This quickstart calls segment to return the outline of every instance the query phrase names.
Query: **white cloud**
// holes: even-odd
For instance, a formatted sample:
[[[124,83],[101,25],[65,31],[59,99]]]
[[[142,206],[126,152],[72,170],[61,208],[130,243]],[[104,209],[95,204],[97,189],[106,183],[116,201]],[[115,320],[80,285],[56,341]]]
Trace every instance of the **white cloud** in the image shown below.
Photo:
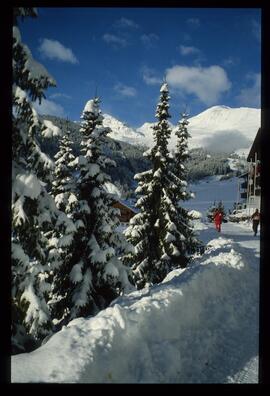
[[[166,70],[166,79],[170,86],[178,90],[182,93],[193,94],[197,96],[201,102],[207,105],[211,105],[216,104],[222,94],[230,89],[231,83],[227,76],[226,71],[219,66],[215,65],[208,67],[190,67],[177,65]]]
[[[202,52],[197,48],[192,46],[188,46],[180,45],[179,49],[181,53],[183,56],[195,54],[199,54]]]
[[[122,17],[114,23],[114,27],[119,28],[124,28],[138,29],[140,26],[133,21],[129,19]]]
[[[42,42],[39,48],[38,48],[40,52],[43,57],[51,59],[55,59],[64,62],[68,62],[74,64],[79,63],[77,59],[73,53],[71,49],[68,48],[63,46],[59,41],[54,40],[50,40],[45,38],[46,39],[42,39]]]
[[[142,71],[143,79],[147,85],[156,85],[161,84],[163,80],[157,76],[157,75],[156,71],[152,69],[147,67],[148,66],[144,66],[141,71]]]
[[[143,34],[140,38],[142,42],[145,46],[145,47],[149,49],[155,47],[156,44],[159,39],[159,36],[153,33],[149,33],[151,34]]]
[[[52,94],[48,97],[51,99],[60,98],[68,99],[71,99],[71,97],[72,96],[61,93],[54,93],[56,94]]]
[[[258,21],[254,20],[252,20],[252,32],[256,39],[261,43],[261,25]]]
[[[119,94],[124,97],[135,97],[137,94],[137,92],[135,88],[119,83],[114,86],[114,90]]]
[[[198,28],[200,25],[200,20],[197,18],[190,18],[186,20],[186,23],[190,26],[194,28]]]
[[[38,113],[42,115],[52,115],[61,117],[65,117],[66,114],[65,113],[64,108],[60,105],[52,101],[45,99],[43,99],[40,105],[38,102],[33,102],[33,106]]]
[[[260,108],[261,106],[261,74],[259,73],[249,73],[246,77],[246,79],[250,81],[251,84],[250,84],[244,88],[241,89],[240,93],[236,98],[239,104],[243,106],[250,107]]]
[[[107,43],[113,45],[115,47],[123,47],[127,46],[128,43],[126,39],[122,37],[121,37],[111,34],[110,34],[107,33],[103,35],[103,40]]]

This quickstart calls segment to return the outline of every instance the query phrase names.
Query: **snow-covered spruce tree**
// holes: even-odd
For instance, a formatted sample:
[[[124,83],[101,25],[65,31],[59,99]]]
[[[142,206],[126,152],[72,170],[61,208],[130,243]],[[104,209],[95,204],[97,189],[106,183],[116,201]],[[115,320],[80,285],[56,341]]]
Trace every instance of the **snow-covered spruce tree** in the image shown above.
[[[172,195],[171,199],[176,210],[172,215],[173,221],[176,226],[176,232],[172,231],[172,234],[175,238],[175,246],[179,252],[179,258],[181,261],[180,267],[185,267],[189,261],[192,255],[200,251],[203,247],[202,242],[197,239],[191,222],[193,218],[186,209],[182,207],[181,202],[186,201],[194,197],[194,194],[187,190],[187,170],[185,165],[190,156],[189,157],[188,143],[188,139],[190,136],[187,129],[188,123],[188,115],[184,113],[181,120],[178,123],[175,133],[177,137],[177,143],[175,151],[174,159],[171,166],[172,171],[171,176],[174,183],[172,183],[171,188]]]
[[[73,205],[77,200],[75,193],[76,187],[75,172],[75,168],[72,164],[75,159],[72,150],[72,143],[68,129],[59,141],[59,150],[55,155],[55,168],[53,174],[52,190],[51,192],[54,198],[57,207],[59,211],[57,221],[54,228],[50,234],[50,244],[48,257],[51,269],[50,275],[51,283],[51,290],[49,302],[52,318],[59,322],[64,317],[67,310],[63,298],[66,292],[65,288],[66,284],[64,280],[68,275],[69,262],[71,258],[74,246],[74,236],[77,230],[73,220]]]
[[[75,160],[72,149],[72,142],[70,138],[70,132],[67,130],[65,134],[60,138],[59,143],[59,151],[54,155],[55,162],[54,179],[52,183],[52,195],[54,196],[56,204],[58,209],[65,211],[68,205],[70,196],[75,190],[75,184],[74,167],[71,163]]]
[[[188,213],[179,206],[179,200],[189,198],[186,188],[187,183],[184,179],[184,168],[182,163],[186,155],[185,136],[181,131],[177,148],[176,159],[168,151],[168,140],[171,134],[171,129],[168,122],[169,114],[169,93],[167,83],[163,83],[160,90],[160,101],[157,107],[156,116],[159,122],[153,127],[155,146],[144,154],[152,162],[152,169],[134,176],[138,183],[136,193],[141,195],[135,204],[141,211],[130,220],[130,225],[125,233],[128,240],[134,247],[134,251],[125,256],[125,261],[132,265],[134,283],[139,288],[161,282],[172,269],[187,266],[190,254],[193,250],[190,244],[195,244],[195,240],[190,227]]]
[[[106,136],[110,129],[102,126],[103,118],[99,106],[99,99],[95,98],[86,103],[82,116],[81,132],[82,136],[81,147],[81,155],[71,164],[76,164],[78,176],[75,194],[70,197],[70,212],[77,230],[74,236],[71,255],[65,262],[58,275],[61,279],[61,287],[56,310],[60,316],[59,319],[65,319],[62,323],[66,323],[73,318],[95,314],[106,306],[115,298],[130,287],[127,271],[119,258],[126,250],[126,244],[121,234],[116,231],[119,221],[117,216],[118,210],[111,207],[114,201],[111,195],[105,191],[104,184],[111,179],[106,173],[107,166],[115,165],[113,161],[106,157],[102,152],[102,146],[106,141]]]
[[[50,312],[47,303],[50,287],[48,280],[50,269],[48,258],[50,231],[58,219],[58,212],[54,201],[46,189],[46,183],[50,181],[50,174],[53,168],[53,161],[44,153],[40,149],[37,136],[41,135],[48,138],[60,132],[59,128],[50,128],[41,121],[33,107],[31,101],[40,100],[44,97],[44,90],[51,86],[55,86],[55,82],[50,76],[44,67],[34,60],[28,47],[21,42],[21,38],[17,23],[17,17],[36,16],[35,9],[15,8],[14,13],[13,40],[13,100],[12,119],[13,123],[12,138],[12,291],[12,332],[13,352],[22,351],[29,346],[29,337],[24,337],[27,333],[33,341],[39,341],[50,332],[51,324]]]
[[[214,203],[208,208],[206,213],[207,215],[208,220],[211,222],[213,221],[213,217],[215,210],[216,212],[217,206],[216,201],[214,201]]]

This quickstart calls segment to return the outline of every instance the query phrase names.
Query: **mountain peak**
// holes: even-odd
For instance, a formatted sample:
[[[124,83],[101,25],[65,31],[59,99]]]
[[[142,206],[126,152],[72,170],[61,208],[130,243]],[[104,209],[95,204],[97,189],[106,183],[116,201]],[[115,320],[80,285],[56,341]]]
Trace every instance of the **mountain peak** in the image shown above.
[[[112,116],[108,114],[103,114],[104,119],[103,120],[103,126],[111,128],[112,133],[111,131],[108,135],[108,136],[114,139],[132,144],[141,144],[141,142],[142,134],[134,129],[130,127],[125,123]]]
[[[203,147],[215,151],[234,151],[240,149],[246,149],[250,147],[260,125],[260,109],[239,107],[241,108],[233,108],[223,105],[217,105],[207,109],[194,117],[189,118],[188,130],[191,136],[189,143],[190,148]],[[153,131],[152,129],[153,123],[145,123],[138,129],[144,136],[144,144],[150,147],[153,145]],[[176,144],[176,137],[174,133],[175,126],[170,124],[173,130],[169,145],[170,149],[174,148]]]

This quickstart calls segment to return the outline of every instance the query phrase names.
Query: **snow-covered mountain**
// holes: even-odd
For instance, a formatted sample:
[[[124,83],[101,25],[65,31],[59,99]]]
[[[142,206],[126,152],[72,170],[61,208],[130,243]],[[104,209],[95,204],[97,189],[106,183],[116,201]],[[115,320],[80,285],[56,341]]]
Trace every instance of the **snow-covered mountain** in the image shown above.
[[[189,119],[189,132],[191,136],[189,143],[189,148],[202,147],[207,148],[213,151],[235,151],[241,149],[249,149],[255,137],[261,121],[261,113],[260,109],[248,108],[244,107],[238,108],[232,108],[225,106],[214,106]],[[111,137],[117,140],[124,141],[133,144],[142,144],[151,147],[153,143],[153,134],[152,127],[154,123],[145,123],[136,130],[126,125],[122,122],[109,115],[104,115],[104,124],[112,129]],[[171,148],[175,147],[176,142],[176,138],[173,133],[169,146]],[[172,128],[176,127],[171,124]]]
[[[250,147],[260,126],[261,118],[261,113],[260,109],[248,108],[244,107],[238,108],[232,108],[224,106],[215,106],[208,109],[196,116],[190,118],[189,130],[191,135],[190,143],[191,147],[206,147],[215,151],[238,150]]]
[[[138,131],[130,127],[123,122],[122,122],[108,114],[104,114],[103,117],[104,117],[103,124],[106,127],[110,127],[112,131],[109,135],[112,139],[118,140],[132,144],[138,144],[136,145],[142,144],[144,139],[144,135]]]

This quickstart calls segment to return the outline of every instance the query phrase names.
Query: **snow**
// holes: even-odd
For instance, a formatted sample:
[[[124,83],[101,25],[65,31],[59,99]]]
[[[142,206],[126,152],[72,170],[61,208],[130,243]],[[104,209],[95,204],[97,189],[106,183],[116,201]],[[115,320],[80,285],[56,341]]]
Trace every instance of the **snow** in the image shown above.
[[[163,83],[160,89],[161,94],[163,92],[168,92],[168,84],[167,83]]]
[[[109,193],[110,194],[114,195],[119,198],[121,198],[121,193],[117,187],[111,182],[105,182],[104,185],[105,191]]]
[[[188,214],[194,219],[200,219],[202,218],[202,214],[198,211],[194,210],[191,210]]]
[[[213,383],[258,382],[258,373],[259,243],[259,238],[253,238],[250,226],[225,223],[222,234],[217,234],[211,224],[200,233],[207,247],[205,254],[186,269],[173,270],[161,284],[125,295],[115,300],[109,307],[93,317],[75,319],[34,352],[21,354],[12,357],[12,382],[100,383]]]
[[[82,281],[83,278],[82,271],[83,262],[81,260],[80,262],[74,265],[71,271],[69,276],[71,281],[75,284]]]
[[[29,74],[29,79],[32,80],[41,80],[48,79],[48,81],[52,84],[50,85],[56,86],[56,82],[50,75],[44,66],[33,59],[31,52],[28,47],[24,44],[22,44],[22,46],[27,56],[26,62],[25,62],[23,71],[27,72],[28,70]]]
[[[12,251],[12,257],[14,260],[18,260],[21,264],[28,263],[29,261],[29,256],[25,254],[25,253],[20,245],[16,243],[12,243],[12,247],[11,245]]]
[[[37,177],[33,174],[29,173],[30,174],[17,174],[16,179],[13,185],[13,194],[16,193],[19,197],[22,196],[26,196],[31,198],[32,199],[36,199],[39,195],[41,191],[41,184]]]
[[[46,128],[42,130],[42,136],[46,138],[52,138],[50,137],[60,136],[62,133],[60,129],[56,126],[49,120],[44,120],[43,122]]]
[[[201,113],[188,119],[189,123],[188,130],[191,136],[189,140],[189,148],[201,147],[217,151],[233,151],[237,153],[246,155],[249,151],[261,123],[261,110],[259,109],[242,107],[238,108],[232,108],[224,106],[214,106]],[[141,133],[140,143],[150,147],[154,145],[153,134],[153,129],[154,123],[145,122],[141,127],[137,128],[137,132]],[[169,123],[173,130],[169,143],[169,150],[175,149],[177,138],[175,134],[177,128],[174,124]],[[132,139],[129,143],[133,144]]]
[[[155,177],[160,178],[162,173],[162,171],[160,167],[158,170],[154,172],[153,177]]]
[[[25,198],[24,196],[20,196],[14,203],[13,205],[14,217],[14,224],[17,225],[15,226],[20,225],[27,221],[27,217],[24,211],[24,207]]]
[[[18,28],[19,27],[13,26],[13,36],[18,44],[21,40],[21,37],[20,32]]]
[[[167,232],[165,237],[165,241],[168,243],[176,240],[175,236],[173,235],[169,232]]]
[[[88,173],[87,171],[87,176],[84,177],[86,177],[91,176],[89,177],[93,177],[97,175],[100,171],[100,167],[99,165],[94,163],[90,163],[90,165],[89,163],[87,167]]]
[[[124,123],[108,114],[104,114],[103,124],[105,127],[109,127],[112,131],[107,135],[110,137],[114,139],[132,144],[140,144],[142,143],[143,135],[140,131],[134,129],[128,126]]]
[[[86,112],[90,112],[92,113],[96,116],[100,115],[99,114],[99,108],[96,102],[92,99],[88,101],[85,106],[83,111],[84,113]]]
[[[27,95],[25,91],[24,91],[19,87],[14,84],[13,85],[13,93],[16,99],[16,103],[21,104],[23,104],[24,100],[28,99],[27,98]]]
[[[187,209],[193,210],[195,207],[200,213],[201,211],[203,217],[205,216],[208,209],[215,201],[217,202],[222,201],[224,205],[226,211],[233,208],[233,205],[237,200],[238,183],[239,179],[236,177],[226,180],[220,180],[220,176],[215,176],[211,177],[208,177],[196,183],[190,185],[190,190],[195,193],[195,197],[192,199],[183,203],[183,206]]]
[[[243,149],[239,149],[234,152],[239,155],[241,157],[247,158],[248,155],[250,150],[250,146],[249,148]]]
[[[222,200],[226,209],[231,209],[237,194],[237,178],[221,181],[219,177],[212,177],[190,186],[196,193],[196,198],[183,204],[193,218],[194,229],[206,247],[205,254],[193,261],[189,268],[171,271],[160,284],[124,295],[113,301],[111,305],[93,317],[75,319],[53,336],[39,348],[33,352],[20,354],[12,357],[11,374],[12,382],[93,383],[258,383],[259,293],[259,236],[254,237],[251,223],[223,223],[220,235],[206,219],[206,211],[214,200]],[[89,271],[85,282],[76,296],[79,305],[84,305],[90,288],[92,276]],[[70,275],[74,283],[81,281],[81,270],[79,262]],[[106,252],[93,245],[93,255],[97,261],[102,260]],[[117,274],[118,267],[113,264],[108,264],[104,276]],[[28,259],[18,250],[18,258]],[[173,232],[173,222],[168,230]]]
[[[77,157],[72,161],[70,163],[71,166],[78,165],[78,166],[85,165],[88,163],[87,159],[84,157],[86,156],[80,155]]]
[[[231,108],[224,106],[214,106],[201,113],[188,119],[188,131],[192,137],[189,140],[189,148],[202,147],[210,149],[214,151],[219,151],[225,148],[230,151],[230,149],[240,155],[242,154],[246,155],[249,151],[261,122],[261,110],[253,108]],[[107,135],[116,140],[125,142],[136,145],[144,145],[151,148],[154,144],[153,133],[153,127],[155,123],[146,122],[138,128],[133,128],[109,114],[104,114],[103,126],[111,128],[111,132]],[[169,150],[175,149],[177,138],[175,134],[178,127],[168,122],[173,131],[169,143]],[[93,104],[89,104],[89,108],[92,108]]]
[[[69,196],[68,200],[69,204],[71,204],[77,202],[77,198],[76,197],[72,192]]]
[[[105,270],[105,277],[106,275],[108,276],[117,277],[115,278],[119,277],[119,272],[117,268],[114,264],[110,262],[106,265]]]

